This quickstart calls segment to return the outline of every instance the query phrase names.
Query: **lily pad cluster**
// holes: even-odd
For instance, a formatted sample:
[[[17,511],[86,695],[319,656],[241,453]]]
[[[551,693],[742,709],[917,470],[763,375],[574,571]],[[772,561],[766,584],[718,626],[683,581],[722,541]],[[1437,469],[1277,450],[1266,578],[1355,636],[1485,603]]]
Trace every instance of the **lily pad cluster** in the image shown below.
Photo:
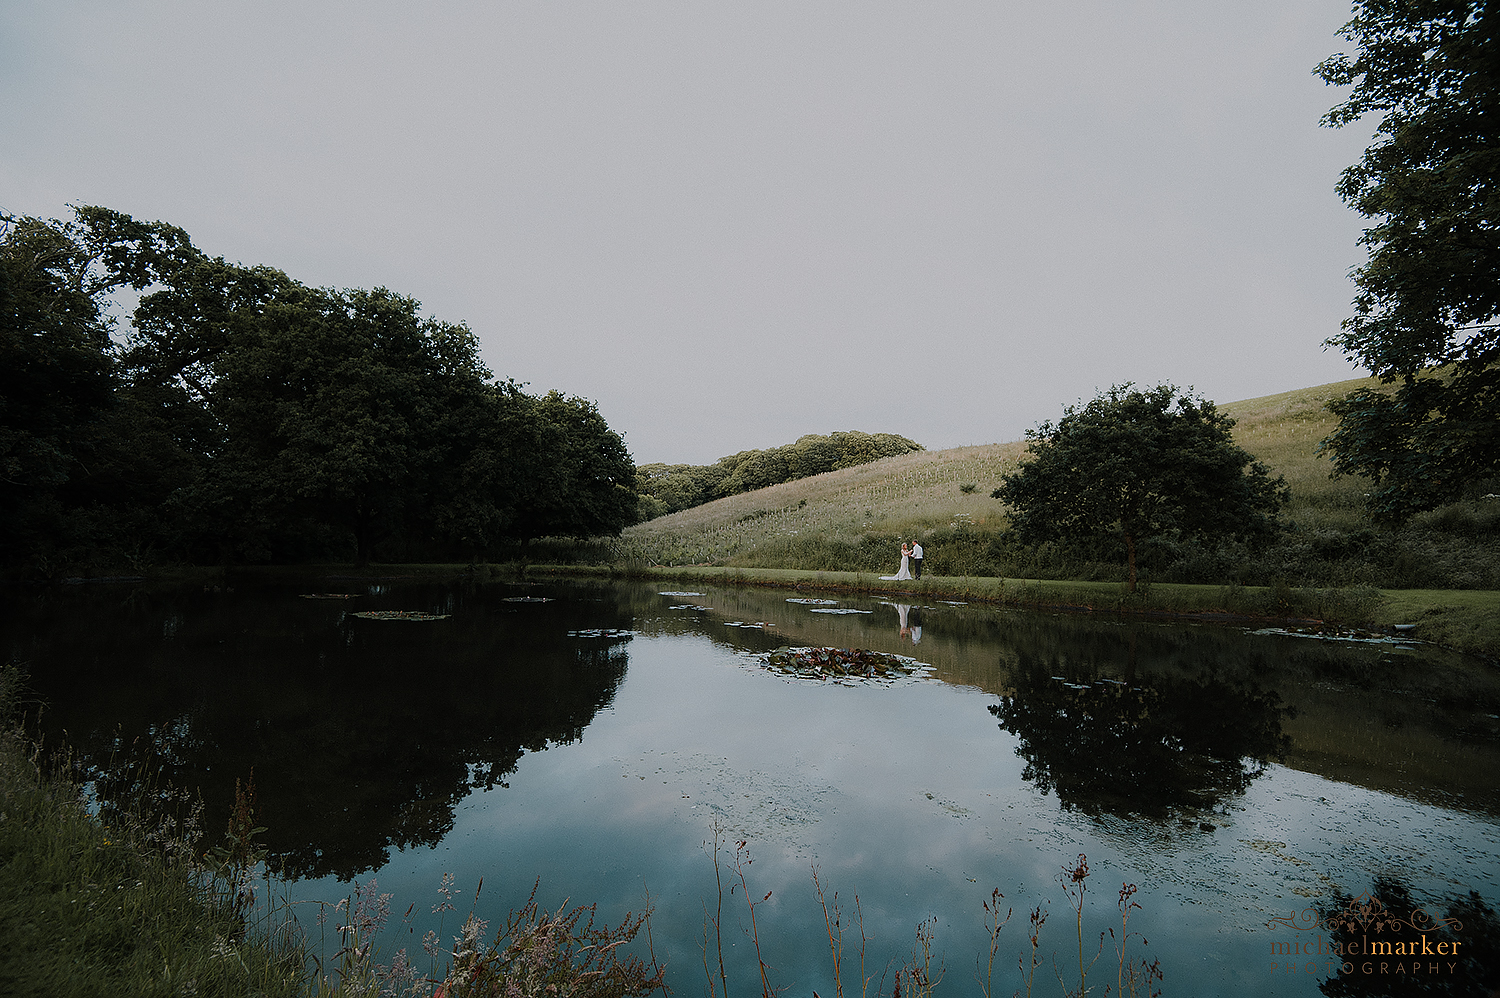
[[[821,647],[796,648],[784,647],[769,653],[767,667],[776,671],[805,678],[857,678],[874,679],[907,677],[915,674],[922,668],[921,664],[910,658],[866,649]]]
[[[427,621],[445,619],[451,615],[445,614],[432,614],[418,611],[400,610],[377,610],[375,611],[361,611],[352,613],[351,616],[367,619],[382,620]]]

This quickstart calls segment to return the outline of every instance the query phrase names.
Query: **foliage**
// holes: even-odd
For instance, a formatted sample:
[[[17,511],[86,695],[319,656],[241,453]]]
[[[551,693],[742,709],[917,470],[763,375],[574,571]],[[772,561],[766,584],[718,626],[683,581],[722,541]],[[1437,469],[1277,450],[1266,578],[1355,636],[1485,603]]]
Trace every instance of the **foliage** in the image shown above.
[[[495,380],[479,359],[477,338],[466,326],[421,316],[419,302],[386,289],[313,289],[271,267],[246,267],[201,253],[182,230],[97,207],[80,207],[70,223],[7,217],[0,241],[0,510],[6,562],[42,565],[92,547],[224,562],[351,556],[362,563],[383,552],[480,556],[497,545],[546,535],[613,535],[636,519],[633,462],[593,403],[554,392],[535,399],[512,382]],[[112,341],[111,294],[128,286],[141,294],[121,344]]]
[[[1276,513],[1289,494],[1282,478],[1272,480],[1263,465],[1234,443],[1230,431],[1234,423],[1209,401],[1182,394],[1170,384],[1135,392],[1129,384],[1114,387],[1081,408],[1068,407],[1059,423],[1046,422],[1028,433],[1028,459],[991,494],[1011,506],[1012,529],[1024,543],[1119,536],[1126,546],[1130,588],[1136,588],[1136,543],[1158,535],[1206,535],[1263,538],[1275,533]]]
[[[1345,101],[1325,115],[1324,124],[1337,128],[1379,113],[1378,140],[1343,175],[1337,191],[1350,206],[1374,221],[1360,241],[1370,248],[1369,261],[1353,273],[1359,292],[1341,334],[1327,341],[1397,388],[1393,393],[1360,388],[1330,407],[1343,421],[1326,442],[1336,473],[1363,474],[1375,482],[1367,503],[1375,518],[1396,523],[1452,500],[1500,472],[1500,286],[1500,60],[1500,18],[1484,0],[1359,0],[1342,36],[1359,46],[1356,56],[1334,55],[1315,70],[1330,85],[1354,87]]]
[[[650,519],[688,509],[711,501],[889,457],[922,451],[921,444],[893,434],[837,431],[827,436],[807,434],[794,443],[767,450],[751,450],[720,458],[713,466],[650,464],[637,468],[637,487],[642,497],[642,519]]]
[[[110,318],[104,309],[89,250],[75,239],[77,228],[52,227],[33,219],[0,216],[0,550],[15,551],[43,549],[47,537],[68,538],[69,515],[91,498],[90,470],[98,465],[100,431],[113,404],[118,372],[109,353]]]
[[[59,996],[110,995],[172,996],[186,994],[293,996],[303,994],[305,954],[290,937],[249,916],[241,865],[231,860],[225,877],[196,863],[197,813],[190,798],[151,782],[147,768],[133,763],[116,772],[116,781],[134,784],[136,796],[97,817],[89,814],[81,787],[63,763],[54,768],[41,761],[39,748],[8,726],[0,734],[0,928],[7,944],[0,951],[0,993]],[[0,714],[8,711],[16,694],[13,671],[0,669]]]
[[[629,566],[715,563],[755,568],[890,574],[901,541],[918,535],[927,551],[927,575],[1123,581],[1124,542],[1116,537],[1022,545],[1012,533],[996,534],[1007,521],[989,493],[1025,452],[1018,442],[913,453],[733,497],[627,528],[619,539],[582,546],[552,546],[531,561],[606,563]],[[1279,517],[1288,528],[1265,545],[1215,536],[1158,537],[1142,545],[1142,560],[1154,582],[1257,586],[1500,589],[1500,499],[1463,500],[1420,515],[1401,527],[1373,523],[1364,508],[1365,479],[1329,478],[1328,463],[1316,446],[1336,426],[1326,402],[1360,387],[1382,390],[1378,380],[1369,378],[1306,388],[1219,407],[1235,419],[1234,440],[1287,480],[1292,496]],[[976,495],[961,493],[965,482],[981,483]]]

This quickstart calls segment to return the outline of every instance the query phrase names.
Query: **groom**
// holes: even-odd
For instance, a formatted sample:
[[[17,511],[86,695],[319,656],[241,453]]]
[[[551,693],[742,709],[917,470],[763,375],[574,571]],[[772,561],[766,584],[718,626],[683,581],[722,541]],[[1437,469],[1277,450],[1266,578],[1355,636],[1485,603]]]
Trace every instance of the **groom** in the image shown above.
[[[912,567],[914,579],[920,579],[922,573],[923,549],[919,542],[914,540],[912,544]]]

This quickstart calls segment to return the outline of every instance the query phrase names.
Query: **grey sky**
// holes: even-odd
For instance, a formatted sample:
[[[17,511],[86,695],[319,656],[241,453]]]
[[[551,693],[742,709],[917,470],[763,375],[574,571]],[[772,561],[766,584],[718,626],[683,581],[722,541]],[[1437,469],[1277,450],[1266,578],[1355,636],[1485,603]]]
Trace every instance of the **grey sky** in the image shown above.
[[[1224,403],[1361,374],[1321,344],[1348,314],[1361,220],[1338,201],[1332,185],[1370,140],[1369,128],[1319,129],[1318,117],[1341,97],[1310,70],[1341,47],[1349,0],[1005,0],[909,3],[791,2],[187,2],[20,0],[0,6],[0,209],[62,217],[69,202],[98,204],[183,226],[203,250],[248,264],[269,263],[312,285],[386,287],[420,299],[428,313],[473,327],[496,374],[594,399],[640,461],[694,462],[842,428],[903,433],[932,448],[1007,440],[1111,383],[1174,381]]]

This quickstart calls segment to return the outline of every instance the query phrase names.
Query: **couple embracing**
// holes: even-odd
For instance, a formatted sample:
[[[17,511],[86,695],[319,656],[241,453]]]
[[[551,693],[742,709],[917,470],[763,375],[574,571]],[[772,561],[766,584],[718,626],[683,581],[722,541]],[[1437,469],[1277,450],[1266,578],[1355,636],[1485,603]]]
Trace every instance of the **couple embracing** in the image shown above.
[[[898,572],[892,576],[881,576],[882,580],[890,581],[920,579],[922,570],[923,554],[923,547],[914,539],[911,543],[903,543],[901,547],[901,560]]]

